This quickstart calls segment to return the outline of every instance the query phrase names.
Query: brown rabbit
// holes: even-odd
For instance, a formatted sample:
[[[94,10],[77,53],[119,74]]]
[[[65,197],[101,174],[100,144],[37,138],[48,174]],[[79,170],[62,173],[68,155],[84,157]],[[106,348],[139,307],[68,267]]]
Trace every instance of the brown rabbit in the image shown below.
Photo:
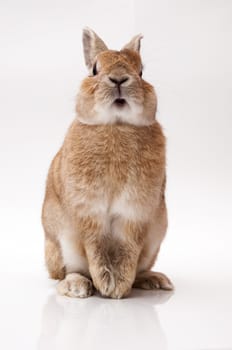
[[[46,194],[43,206],[42,219],[45,232],[45,252],[47,268],[51,277],[60,280],[57,289],[60,294],[72,297],[89,297],[93,292],[93,286],[104,296],[115,298],[122,298],[130,293],[132,286],[145,289],[154,289],[159,288],[169,290],[173,288],[172,283],[164,274],[150,271],[155,261],[167,228],[167,215],[165,201],[165,139],[161,127],[155,118],[157,101],[153,87],[142,79],[142,65],[139,53],[141,35],[137,35],[120,51],[109,50],[101,39],[89,28],[83,30],[83,41],[85,61],[91,74],[83,81],[77,98],[76,117],[68,131],[62,146],[52,162],[47,179]]]

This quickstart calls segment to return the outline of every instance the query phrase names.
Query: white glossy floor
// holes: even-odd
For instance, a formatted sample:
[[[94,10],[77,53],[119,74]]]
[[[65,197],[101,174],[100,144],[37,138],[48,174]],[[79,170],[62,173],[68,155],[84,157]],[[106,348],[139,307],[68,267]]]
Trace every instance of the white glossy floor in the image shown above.
[[[73,299],[56,295],[54,288],[54,282],[47,280],[45,272],[37,273],[1,275],[1,282],[0,317],[0,325],[1,331],[0,348],[6,350],[20,349],[29,350],[36,349],[41,350],[86,349],[143,349],[150,348],[160,350],[192,349],[197,350],[227,350],[232,349],[232,281],[226,278],[226,273],[209,280],[208,273],[205,277],[201,271],[199,276],[193,274],[188,276],[183,274],[178,277],[173,276],[176,287],[175,292],[149,291],[134,290],[130,298],[122,300],[114,300],[104,299],[96,295],[87,299]]]

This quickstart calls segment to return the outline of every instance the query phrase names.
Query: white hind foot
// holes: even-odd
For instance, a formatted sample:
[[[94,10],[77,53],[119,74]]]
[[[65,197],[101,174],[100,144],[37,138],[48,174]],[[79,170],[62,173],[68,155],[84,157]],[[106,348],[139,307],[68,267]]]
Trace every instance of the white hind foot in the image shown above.
[[[90,279],[87,278],[78,273],[70,273],[66,275],[65,279],[59,282],[57,286],[57,290],[60,295],[65,295],[71,297],[86,298],[92,295],[93,293],[93,285]]]
[[[149,290],[156,289],[171,290],[175,289],[172,283],[168,277],[164,274],[159,272],[147,271],[138,274],[133,285],[134,288],[137,288]]]

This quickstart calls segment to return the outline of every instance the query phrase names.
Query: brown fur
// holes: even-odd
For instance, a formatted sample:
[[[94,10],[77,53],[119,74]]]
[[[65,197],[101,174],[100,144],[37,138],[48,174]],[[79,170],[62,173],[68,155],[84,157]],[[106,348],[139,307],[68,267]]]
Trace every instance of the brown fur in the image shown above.
[[[118,298],[128,295],[134,282],[136,286],[168,289],[172,287],[170,281],[162,274],[149,273],[157,255],[167,227],[167,218],[165,202],[165,138],[158,122],[154,119],[156,108],[156,97],[152,86],[138,76],[141,66],[139,52],[131,50],[128,47],[119,52],[109,51],[98,52],[97,58],[101,71],[98,76],[86,78],[81,87],[77,102],[77,115],[81,117],[81,123],[77,116],[68,131],[61,149],[53,160],[49,171],[43,208],[42,219],[45,232],[46,262],[51,277],[62,281],[57,290],[62,294],[81,297],[92,295],[91,286],[86,279],[91,278],[95,287],[102,295]],[[133,125],[120,119],[113,122],[95,122],[96,106],[106,99],[110,99],[110,89],[104,79],[110,74],[121,76],[126,73],[132,80],[126,92],[131,99],[135,99],[142,106],[141,125]],[[69,261],[64,250],[64,240],[74,253],[74,257]],[[71,263],[77,256],[80,261],[80,268],[73,268]],[[140,48],[136,38],[129,46]],[[89,66],[93,59],[91,55],[86,58]],[[94,36],[93,31],[84,41]],[[86,55],[93,42],[85,50]],[[101,48],[105,43],[100,42]]]

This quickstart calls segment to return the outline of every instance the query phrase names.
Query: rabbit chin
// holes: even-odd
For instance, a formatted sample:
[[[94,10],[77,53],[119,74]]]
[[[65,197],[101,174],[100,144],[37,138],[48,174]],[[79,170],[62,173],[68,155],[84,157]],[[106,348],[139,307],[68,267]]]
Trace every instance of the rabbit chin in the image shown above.
[[[85,116],[84,117],[78,114],[77,118],[81,123],[90,125],[107,124],[125,123],[138,126],[145,126],[153,124],[155,122],[155,118],[151,118],[150,116],[146,116],[144,112],[143,105],[132,102],[127,103],[122,106],[118,106],[113,103],[109,105],[107,104],[95,106],[94,111],[89,118]]]

